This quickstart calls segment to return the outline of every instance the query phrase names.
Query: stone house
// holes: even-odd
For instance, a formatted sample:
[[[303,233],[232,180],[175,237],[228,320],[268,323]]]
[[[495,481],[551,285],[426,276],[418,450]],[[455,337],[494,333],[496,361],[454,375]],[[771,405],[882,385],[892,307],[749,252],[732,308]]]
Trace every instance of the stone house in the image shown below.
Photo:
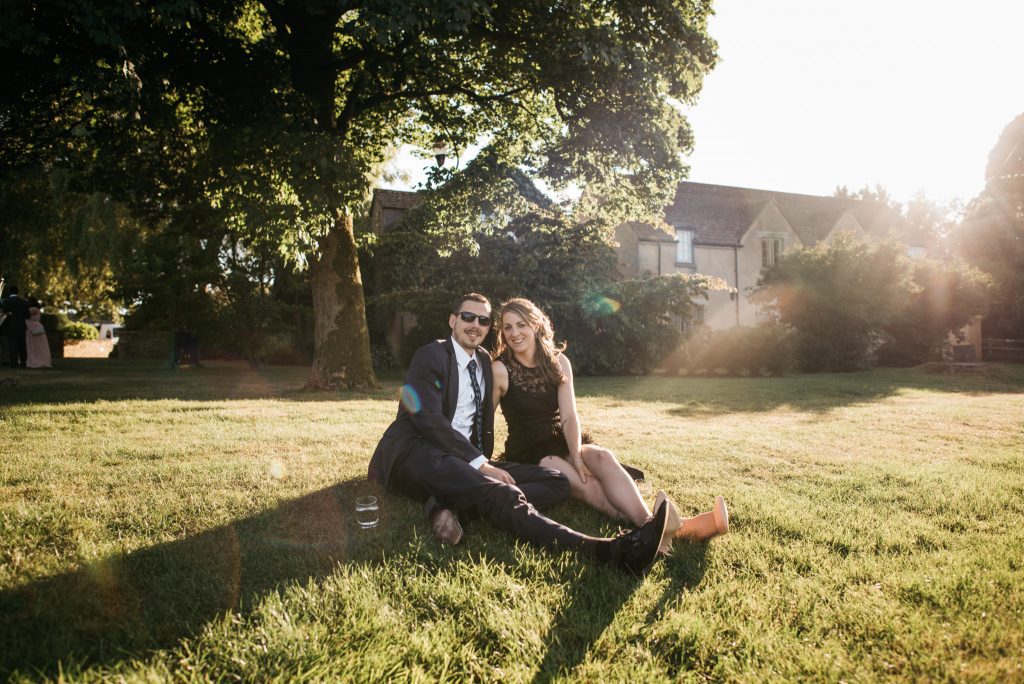
[[[728,290],[710,292],[708,302],[699,302],[695,320],[717,330],[738,326],[757,325],[766,315],[747,298],[763,270],[789,251],[830,242],[843,233],[881,240],[891,235],[901,216],[882,203],[845,198],[825,197],[682,181],[678,187],[673,203],[665,209],[664,224],[660,227],[640,222],[628,222],[616,227],[620,267],[624,274],[634,276],[680,273],[699,273],[720,278],[727,284]],[[925,253],[925,246],[908,246],[911,254]]]

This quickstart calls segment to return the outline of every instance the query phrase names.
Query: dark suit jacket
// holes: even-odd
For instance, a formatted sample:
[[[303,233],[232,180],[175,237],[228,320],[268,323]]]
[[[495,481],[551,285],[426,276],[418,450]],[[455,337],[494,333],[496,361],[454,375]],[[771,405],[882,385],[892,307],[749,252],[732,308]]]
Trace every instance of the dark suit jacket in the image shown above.
[[[4,331],[10,334],[27,331],[27,326],[26,321],[30,318],[29,307],[27,301],[18,297],[17,295],[12,295],[2,300],[2,311],[9,314],[3,325]]]
[[[370,461],[368,478],[389,487],[392,470],[399,460],[406,457],[416,458],[415,450],[429,446],[462,459],[468,463],[480,455],[480,451],[465,437],[451,425],[457,407],[460,374],[452,340],[449,338],[428,343],[415,353],[406,376],[397,417],[384,433]],[[477,349],[476,361],[482,368],[485,385],[483,393],[483,455],[489,458],[493,451],[493,423],[491,358],[485,350]]]

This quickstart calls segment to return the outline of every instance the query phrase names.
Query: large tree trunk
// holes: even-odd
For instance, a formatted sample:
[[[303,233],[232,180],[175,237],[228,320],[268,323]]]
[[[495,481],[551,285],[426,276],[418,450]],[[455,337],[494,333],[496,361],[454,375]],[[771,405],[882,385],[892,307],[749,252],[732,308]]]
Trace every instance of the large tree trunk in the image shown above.
[[[320,256],[311,266],[311,273],[315,327],[314,334],[315,353],[311,373],[306,385],[306,390],[321,389],[366,388],[378,386],[372,367],[363,291],[351,215],[340,211],[333,227],[320,241]]]

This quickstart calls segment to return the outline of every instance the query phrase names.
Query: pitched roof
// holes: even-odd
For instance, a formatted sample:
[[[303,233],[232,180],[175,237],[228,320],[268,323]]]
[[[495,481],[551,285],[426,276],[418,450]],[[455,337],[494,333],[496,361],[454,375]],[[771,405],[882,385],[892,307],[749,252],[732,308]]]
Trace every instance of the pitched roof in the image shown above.
[[[373,203],[380,204],[382,208],[407,209],[413,208],[423,201],[423,195],[420,193],[408,191],[382,189],[378,188],[373,190]]]
[[[892,210],[882,203],[845,198],[827,197],[692,182],[686,181],[679,184],[674,202],[665,209],[665,219],[670,225],[695,230],[695,243],[702,244],[736,246],[753,222],[769,202],[774,202],[806,247],[810,246],[825,238],[845,211],[850,211],[868,233],[879,236],[886,235],[896,218]]]
[[[627,221],[626,225],[633,229],[638,239],[642,241],[659,242],[675,242],[675,237],[666,232],[647,223],[632,221]]]

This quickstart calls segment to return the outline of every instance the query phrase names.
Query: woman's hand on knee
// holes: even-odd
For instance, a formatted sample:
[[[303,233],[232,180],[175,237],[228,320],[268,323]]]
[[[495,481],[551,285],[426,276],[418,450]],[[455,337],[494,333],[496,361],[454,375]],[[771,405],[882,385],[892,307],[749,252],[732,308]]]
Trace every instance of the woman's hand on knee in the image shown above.
[[[584,462],[581,454],[577,454],[572,460],[573,467],[579,475],[580,478],[583,483],[587,483],[590,473]]]

